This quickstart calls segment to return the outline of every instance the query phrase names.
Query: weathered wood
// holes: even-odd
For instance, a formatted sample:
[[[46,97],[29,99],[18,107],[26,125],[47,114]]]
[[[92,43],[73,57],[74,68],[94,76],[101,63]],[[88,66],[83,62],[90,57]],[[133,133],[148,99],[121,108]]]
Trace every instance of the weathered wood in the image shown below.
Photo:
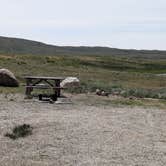
[[[56,93],[57,97],[60,97],[60,90],[62,89],[58,88],[60,89],[54,89],[56,90],[55,95]],[[60,80],[56,80],[55,83],[55,87],[60,87]]]
[[[27,96],[30,96],[31,95],[31,91],[33,91],[33,87],[29,87],[29,85],[30,85],[32,81],[31,80],[27,80],[27,83],[26,92],[25,92]]]
[[[50,98],[52,101],[56,101],[57,100],[57,96],[55,94],[52,94],[52,95],[47,95],[47,94],[40,94],[38,96],[39,97],[39,100],[44,100],[43,98]],[[46,99],[45,99],[46,100]]]
[[[54,93],[54,94],[56,97],[60,97],[61,89],[66,89],[61,87],[60,86],[60,82],[64,79],[66,78],[62,77],[49,77],[33,76],[26,76],[24,77],[26,80],[26,95],[29,95],[27,96],[31,95],[31,93],[33,90],[33,88],[40,89],[53,89]],[[38,84],[42,82],[43,81],[49,85],[40,85]],[[52,80],[54,83],[54,84],[51,82]]]
[[[34,80],[33,79],[29,79],[32,80],[33,83],[31,84],[34,85],[39,84],[39,83],[43,81],[44,80],[40,79],[35,82],[33,82]]]
[[[66,78],[64,77],[50,77],[36,76],[26,76],[23,78],[28,79],[40,79],[53,80],[62,80]]]
[[[59,87],[49,87],[51,86],[46,87],[42,86],[44,87],[40,86],[26,86],[26,88],[30,88],[43,89],[65,89],[67,88]]]
[[[54,85],[47,80],[44,80],[46,83],[53,87]]]

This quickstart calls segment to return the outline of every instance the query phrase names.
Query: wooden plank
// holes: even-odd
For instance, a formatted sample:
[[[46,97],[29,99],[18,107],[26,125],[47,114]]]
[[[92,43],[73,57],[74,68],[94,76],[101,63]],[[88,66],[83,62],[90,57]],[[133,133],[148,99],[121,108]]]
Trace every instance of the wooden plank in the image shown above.
[[[26,88],[32,88],[45,89],[65,89],[67,88],[59,87],[46,87],[42,86],[44,87],[40,86],[26,86]]]
[[[62,89],[67,89],[65,88],[60,87],[60,82],[66,78],[64,77],[52,77],[36,76],[26,76],[24,77],[26,80],[26,95],[30,95],[33,90],[33,88],[40,89],[51,89],[53,90],[55,95],[57,96],[55,97],[60,97],[61,88]],[[39,83],[43,82],[43,81],[49,85],[39,85]],[[54,84],[52,83],[54,80]]]
[[[60,96],[61,89],[59,88],[54,90],[56,90],[55,94],[56,92],[57,96],[57,97],[61,97]],[[55,85],[53,86],[57,87],[60,87],[60,80],[55,80]]]
[[[29,81],[28,79],[26,83],[27,85],[25,94],[28,96],[30,96],[32,91],[33,91],[33,88],[31,87],[32,88],[28,87],[32,82],[30,78]]]
[[[26,76],[23,78],[28,79],[39,79],[52,80],[64,80],[66,78],[64,77],[50,77],[36,76]]]

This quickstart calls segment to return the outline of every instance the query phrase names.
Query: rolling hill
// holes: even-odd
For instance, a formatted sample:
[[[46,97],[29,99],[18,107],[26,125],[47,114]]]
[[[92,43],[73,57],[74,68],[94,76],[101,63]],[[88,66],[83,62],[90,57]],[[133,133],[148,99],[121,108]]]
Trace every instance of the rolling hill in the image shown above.
[[[10,54],[10,55],[14,54],[19,54],[24,55],[22,54],[31,55],[103,55],[122,56],[138,58],[146,58],[161,59],[165,59],[166,57],[166,51],[152,50],[142,50],[120,49],[105,47],[87,47],[83,46],[79,47],[65,46],[58,46],[50,45],[43,43],[35,41],[23,39],[13,38],[4,37],[0,37],[0,53],[3,54]]]

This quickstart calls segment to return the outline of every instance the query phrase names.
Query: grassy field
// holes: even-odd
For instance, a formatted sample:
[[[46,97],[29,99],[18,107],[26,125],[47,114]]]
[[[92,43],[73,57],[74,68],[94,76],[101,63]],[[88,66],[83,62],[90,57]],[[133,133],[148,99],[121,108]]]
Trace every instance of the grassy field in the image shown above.
[[[154,93],[165,92],[166,82],[166,78],[158,76],[155,74],[166,73],[166,59],[160,59],[156,60],[139,58],[134,58],[123,56],[119,57],[111,56],[87,55],[79,56],[75,55],[71,56],[53,56],[17,55],[0,55],[0,68],[7,68],[13,72],[22,84],[24,84],[24,79],[22,78],[26,75],[51,76],[73,76],[78,77],[81,81],[82,89],[77,91],[95,91],[96,88],[104,89],[108,91],[119,90],[126,90],[126,93],[123,95],[131,95],[139,95],[139,93],[143,93],[148,96],[146,93]],[[21,86],[20,88],[12,89],[13,92],[22,92],[24,88]],[[5,88],[1,88],[1,92],[9,90]]]

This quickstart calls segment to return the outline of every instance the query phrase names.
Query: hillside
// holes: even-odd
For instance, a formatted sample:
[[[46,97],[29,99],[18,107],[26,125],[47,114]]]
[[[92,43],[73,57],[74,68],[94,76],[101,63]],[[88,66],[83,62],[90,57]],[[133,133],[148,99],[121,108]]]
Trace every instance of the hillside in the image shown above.
[[[7,68],[13,72],[19,80],[20,82],[24,84],[23,76],[27,75],[50,76],[74,76],[78,77],[81,81],[81,88],[77,91],[83,92],[94,91],[98,88],[104,89],[108,91],[112,91],[115,89],[123,92],[123,89],[132,89],[126,95],[136,93],[136,96],[144,96],[153,97],[159,96],[166,99],[165,86],[166,88],[166,78],[158,75],[159,74],[166,74],[166,51],[148,51],[126,50],[103,47],[61,47],[49,45],[43,43],[21,39],[17,39],[0,37],[0,68]],[[20,89],[15,90],[24,93],[24,87],[21,86]],[[1,88],[0,92],[6,91],[6,88]],[[149,94],[149,90],[151,91]]]
[[[11,54],[9,55],[15,54],[19,54],[24,55],[22,54],[31,55],[103,55],[122,56],[129,57],[142,58],[165,59],[166,57],[166,51],[150,50],[152,51],[144,50],[134,50],[120,49],[105,47],[86,47],[82,46],[82,47],[60,46],[49,45],[44,43],[29,40],[21,39],[14,38],[0,37],[0,53],[3,54]]]

